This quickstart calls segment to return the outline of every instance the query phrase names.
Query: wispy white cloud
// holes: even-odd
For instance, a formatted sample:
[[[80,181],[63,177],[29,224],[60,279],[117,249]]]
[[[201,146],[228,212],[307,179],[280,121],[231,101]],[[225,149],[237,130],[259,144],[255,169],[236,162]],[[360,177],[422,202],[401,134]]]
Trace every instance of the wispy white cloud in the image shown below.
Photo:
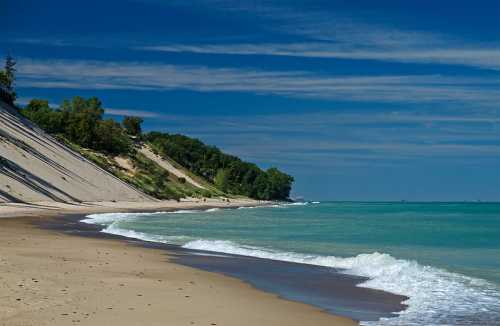
[[[73,41],[63,39],[43,38],[45,39],[35,38],[17,38],[13,40],[16,43],[32,45],[43,45],[47,46],[48,45],[53,46],[64,47],[73,46],[77,46],[78,44]],[[93,45],[95,46],[95,42]]]
[[[500,82],[499,78],[451,77],[436,75],[353,76],[334,76],[302,71],[273,71],[195,66],[172,65],[152,63],[59,60],[42,60],[18,59],[19,86],[24,87],[51,88],[98,89],[159,90],[183,89],[204,92],[249,92],[259,94],[271,94],[294,97],[356,101],[400,102],[409,103],[435,102],[472,103],[476,106],[492,105],[496,106],[500,100],[500,93],[498,89]]]
[[[134,116],[146,118],[156,118],[161,116],[161,114],[154,112],[141,110],[131,109],[105,108],[105,113],[109,115],[122,116]]]
[[[240,14],[248,14],[260,18],[259,27],[269,31],[292,35],[300,40],[296,43],[265,43],[257,42],[226,44],[155,44],[138,48],[146,50],[173,52],[188,52],[212,54],[269,55],[342,59],[391,61],[407,63],[424,63],[460,65],[486,69],[500,70],[500,43],[486,44],[463,39],[459,36],[446,35],[436,31],[410,30],[373,21],[373,12],[367,15],[360,11],[355,14],[339,10],[320,10],[276,2],[259,2],[243,3],[239,1],[197,0],[197,4],[213,10],[228,11]],[[186,5],[177,1],[177,5]]]
[[[337,135],[343,131],[338,130],[331,134],[331,139],[321,141],[316,138],[298,137],[289,136],[288,139],[280,138],[270,134],[261,134],[252,138],[253,142],[248,142],[245,135],[235,134],[231,135],[230,140],[221,140],[220,134],[211,136],[206,134],[202,138],[212,142],[217,142],[226,151],[253,161],[277,164],[310,166],[310,168],[322,166],[370,166],[389,163],[406,164],[415,164],[416,160],[445,161],[456,164],[458,160],[472,162],[485,159],[498,161],[500,156],[500,144],[496,143],[490,144],[468,144],[455,138],[447,143],[439,140],[442,135],[435,135],[432,141],[422,142],[415,135],[394,137],[380,141],[385,132],[381,129],[376,130],[380,139],[367,139],[371,134],[365,134],[360,139],[346,140]],[[403,133],[409,130],[401,129]],[[362,130],[356,131],[362,135]],[[199,135],[193,130],[195,136]],[[426,131],[420,130],[420,134]]]
[[[235,36],[235,43],[198,43],[187,44],[163,42],[139,45],[137,41],[110,39],[105,41],[82,39],[55,39],[19,38],[13,42],[36,45],[42,44],[60,47],[74,46],[97,47],[119,47],[125,49],[171,52],[185,52],[209,54],[257,55],[366,60],[406,63],[458,65],[500,71],[500,42],[482,42],[478,40],[464,40],[460,36],[443,34],[437,31],[409,30],[374,21],[372,17],[361,12],[353,13],[342,11],[321,11],[299,6],[295,7],[274,2],[261,3],[257,2],[246,3],[239,1],[197,0],[195,4],[209,10],[227,11],[240,15],[250,15],[254,18],[253,22],[262,30],[266,31],[265,39],[277,39],[281,42],[264,42],[256,40],[248,41],[248,35],[241,35],[239,43]],[[171,1],[163,4],[167,6],[186,6],[188,11],[193,9],[193,2]],[[285,42],[288,38],[279,36],[291,35],[296,42]]]
[[[354,45],[345,45],[332,43],[261,43],[259,44],[198,44],[193,45],[175,44],[137,47],[137,49],[154,51],[171,52],[185,52],[211,54],[256,55],[289,56],[295,57],[328,58],[358,60],[370,60],[389,61],[407,63],[421,63],[461,65],[496,70],[500,70],[500,47],[471,47],[467,48],[449,47],[427,47],[419,49],[411,48],[391,48],[369,47],[360,48]]]
[[[312,167],[327,166],[366,166],[396,164],[414,164],[418,160],[449,162],[455,164],[459,161],[472,164],[480,160],[500,161],[500,112],[493,110],[488,112],[478,113],[465,110],[455,110],[436,112],[423,109],[392,111],[383,107],[368,111],[318,111],[289,114],[266,114],[249,116],[213,116],[208,119],[204,117],[178,117],[176,124],[165,127],[170,132],[181,132],[203,139],[209,143],[216,144],[226,151],[253,161],[290,166],[295,165]],[[161,128],[161,122],[157,122],[154,129]]]

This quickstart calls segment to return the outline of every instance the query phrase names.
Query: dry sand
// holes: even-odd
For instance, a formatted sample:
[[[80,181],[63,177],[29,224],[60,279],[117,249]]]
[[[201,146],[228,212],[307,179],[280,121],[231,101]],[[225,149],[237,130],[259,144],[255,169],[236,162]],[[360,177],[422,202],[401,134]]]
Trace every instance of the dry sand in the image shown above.
[[[288,301],[258,290],[238,280],[217,274],[194,269],[169,262],[167,251],[133,246],[121,240],[98,239],[78,237],[33,227],[30,221],[37,218],[0,219],[0,326],[55,325],[174,325],[250,325],[254,326],[267,325],[277,326],[284,325],[357,325],[352,320],[331,315],[304,304]]]

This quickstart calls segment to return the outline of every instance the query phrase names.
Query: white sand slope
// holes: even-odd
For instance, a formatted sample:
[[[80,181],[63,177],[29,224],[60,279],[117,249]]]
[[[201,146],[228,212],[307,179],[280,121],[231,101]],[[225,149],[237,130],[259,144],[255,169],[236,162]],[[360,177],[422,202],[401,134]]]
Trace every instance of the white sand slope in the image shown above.
[[[138,151],[148,158],[153,161],[157,163],[158,165],[177,177],[179,178],[183,178],[190,184],[198,188],[203,189],[207,189],[199,183],[194,180],[184,172],[178,169],[174,166],[168,161],[155,154],[146,144]]]
[[[83,201],[141,201],[153,199],[128,185],[57,141],[27,120],[19,116],[12,107],[0,100],[0,202],[27,202],[50,201],[72,202]]]

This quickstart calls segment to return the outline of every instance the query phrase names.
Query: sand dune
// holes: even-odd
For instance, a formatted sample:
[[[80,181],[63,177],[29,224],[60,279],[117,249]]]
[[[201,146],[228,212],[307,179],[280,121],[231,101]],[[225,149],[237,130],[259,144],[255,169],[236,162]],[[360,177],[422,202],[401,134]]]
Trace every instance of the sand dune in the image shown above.
[[[12,107],[4,102],[0,101],[0,202],[29,202],[52,201],[68,202],[91,201],[141,201],[154,199],[142,193],[110,174],[59,142],[26,119],[19,116]]]

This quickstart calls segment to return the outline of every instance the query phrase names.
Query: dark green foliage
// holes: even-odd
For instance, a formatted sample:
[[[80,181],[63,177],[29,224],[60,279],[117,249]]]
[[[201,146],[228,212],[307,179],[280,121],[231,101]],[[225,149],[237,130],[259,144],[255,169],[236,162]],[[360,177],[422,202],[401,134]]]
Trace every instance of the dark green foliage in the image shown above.
[[[228,192],[230,184],[228,183],[230,182],[229,175],[229,171],[224,169],[219,169],[214,179],[214,185],[219,189],[224,192]]]
[[[150,143],[156,152],[162,156],[168,156],[194,173],[214,183],[218,189],[231,194],[248,196],[256,199],[273,200],[284,200],[288,198],[293,181],[292,177],[274,168],[263,171],[254,164],[245,162],[234,156],[222,153],[218,148],[206,145],[199,140],[180,135],[173,135],[157,132],[150,132],[143,137]]]
[[[96,133],[98,122],[102,120],[102,116],[104,112],[101,106],[101,102],[95,97],[87,100],[81,97],[75,97],[70,101],[65,100],[60,108],[66,119],[64,129],[65,135],[72,141],[84,147],[95,149],[102,149],[97,146],[98,141]]]
[[[142,122],[143,124],[143,119],[139,117],[127,116],[123,120],[122,124],[128,134],[134,136],[138,136],[142,133],[141,126]]]
[[[9,54],[6,58],[4,71],[5,71],[6,82],[5,86],[10,93],[14,93],[14,89],[15,75],[16,70],[15,68],[16,62],[13,57]]]
[[[288,199],[293,181],[292,177],[274,168],[264,171],[254,164],[245,162],[234,156],[223,153],[216,147],[206,145],[199,140],[177,134],[173,135],[157,132],[152,132],[141,136],[141,118],[133,117],[126,117],[122,125],[113,120],[103,120],[104,111],[100,100],[94,97],[87,99],[75,96],[71,101],[66,101],[57,109],[51,109],[47,100],[34,99],[20,112],[26,117],[35,122],[43,129],[81,147],[100,152],[90,158],[111,172],[154,197],[163,199],[172,198],[178,199],[183,196],[203,195],[208,196],[212,193],[201,194],[199,190],[187,184],[184,178],[169,177],[168,172],[150,160],[135,152],[134,147],[129,135],[140,136],[149,143],[154,152],[164,157],[169,157],[193,173],[215,184],[216,188],[228,194],[242,195],[257,199],[270,200],[284,200]],[[109,161],[103,153],[110,155],[123,155],[131,158],[138,171],[133,177],[128,176],[112,165],[107,167]]]
[[[0,70],[0,86],[2,86],[6,90],[8,89],[9,79],[7,76],[6,72],[2,70]]]
[[[21,113],[29,119],[37,124],[41,128],[46,131],[53,134],[58,133],[62,133],[64,129],[64,116],[62,112],[58,111],[54,111],[50,108],[47,100],[37,99],[32,99],[29,103],[25,108],[21,110]]]
[[[0,85],[5,91],[8,94],[6,99],[9,103],[13,104],[16,98],[16,93],[14,89],[15,78],[15,74],[16,70],[15,68],[16,62],[12,56],[9,53],[6,58],[5,63],[4,70],[0,71]]]
[[[266,189],[261,195],[262,198],[268,197],[268,199],[277,198],[288,198],[289,194],[291,190],[291,186],[293,182],[293,177],[290,176],[282,172],[275,168],[271,168],[266,171],[267,179],[268,183]]]
[[[128,153],[130,152],[132,147],[130,139],[125,135],[121,125],[112,119],[104,120],[98,122],[95,129],[95,133],[94,148],[98,150],[103,150],[109,153],[115,154]]]
[[[103,120],[103,115],[104,111],[100,100],[94,97],[87,99],[79,97],[75,97],[70,101],[65,100],[59,109],[53,109],[49,107],[48,101],[44,100],[34,99],[21,111],[23,115],[37,124],[46,131],[53,134],[61,134],[70,141],[83,147],[106,152],[112,154],[126,154],[132,150],[132,143],[127,135],[121,125],[113,120]]]

